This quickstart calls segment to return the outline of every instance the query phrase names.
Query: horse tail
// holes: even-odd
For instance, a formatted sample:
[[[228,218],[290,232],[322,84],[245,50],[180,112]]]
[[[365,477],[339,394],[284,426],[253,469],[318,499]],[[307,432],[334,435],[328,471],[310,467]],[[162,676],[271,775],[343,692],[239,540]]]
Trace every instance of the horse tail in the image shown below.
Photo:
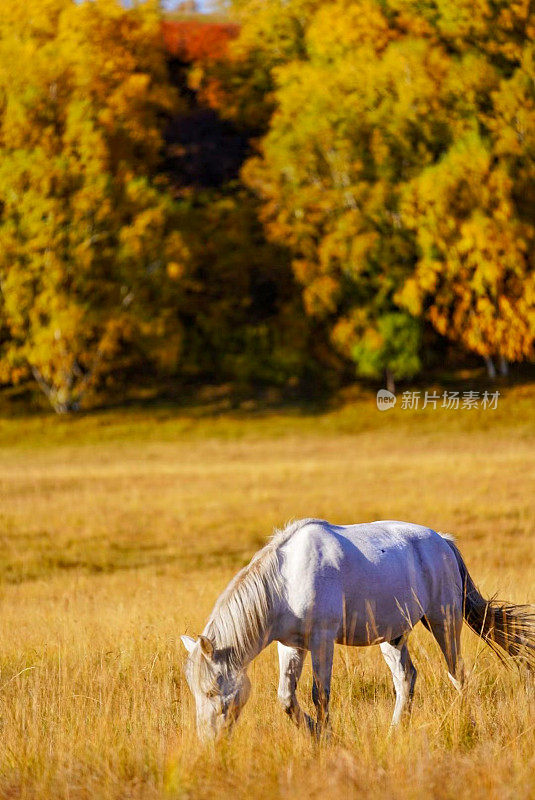
[[[443,536],[455,556],[461,574],[463,594],[463,617],[471,629],[483,639],[504,662],[504,653],[531,669],[535,669],[535,607],[528,605],[521,605],[500,601],[493,598],[487,600],[482,596],[469,573],[461,554],[452,538],[447,536]]]

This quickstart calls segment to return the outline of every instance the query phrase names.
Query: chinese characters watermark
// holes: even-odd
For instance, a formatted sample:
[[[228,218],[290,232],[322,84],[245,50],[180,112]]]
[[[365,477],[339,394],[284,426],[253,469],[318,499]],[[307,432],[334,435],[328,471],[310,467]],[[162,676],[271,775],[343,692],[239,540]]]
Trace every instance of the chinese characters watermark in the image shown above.
[[[496,410],[500,393],[499,391],[492,392],[484,391],[446,391],[440,392],[424,390],[426,391],[404,391],[401,396],[400,409],[405,410],[418,410],[443,408],[449,410],[471,410],[475,409],[490,410]],[[395,394],[382,388],[377,394],[377,408],[382,411],[388,410],[394,407],[398,399]]]

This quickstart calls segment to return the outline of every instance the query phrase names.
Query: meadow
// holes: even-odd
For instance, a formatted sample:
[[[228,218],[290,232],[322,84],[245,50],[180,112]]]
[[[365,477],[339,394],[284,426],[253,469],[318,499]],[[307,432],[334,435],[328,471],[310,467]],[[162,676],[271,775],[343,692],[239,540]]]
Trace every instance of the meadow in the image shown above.
[[[519,602],[535,601],[534,490],[535,482],[535,386],[503,387],[497,410],[376,410],[374,396],[362,390],[327,409],[229,410],[218,408],[135,407],[95,412],[70,419],[39,413],[0,417],[0,798],[144,798],[382,798],[518,799],[535,797],[535,687],[533,676],[506,667],[467,629],[462,638],[469,678],[462,700],[450,685],[438,647],[421,625],[411,637],[411,653],[419,673],[412,716],[392,735],[387,736],[394,700],[390,674],[377,648],[336,650],[332,698],[333,737],[319,745],[289,723],[277,702],[276,647],[269,647],[250,667],[253,691],[232,738],[213,748],[196,743],[193,702],[183,676],[185,656],[179,634],[200,632],[219,591],[277,527],[294,517],[317,516],[343,523],[395,517],[454,533],[471,572],[483,592]],[[303,705],[310,711],[310,670],[308,664],[299,689]]]

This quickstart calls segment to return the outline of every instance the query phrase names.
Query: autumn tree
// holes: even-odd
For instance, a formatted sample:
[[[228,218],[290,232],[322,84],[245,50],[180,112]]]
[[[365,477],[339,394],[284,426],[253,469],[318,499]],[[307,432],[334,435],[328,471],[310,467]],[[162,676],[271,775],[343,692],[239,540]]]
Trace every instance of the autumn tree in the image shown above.
[[[497,355],[516,360],[533,356],[533,141],[532,13],[527,2],[489,4],[443,0],[416,5],[412,0],[339,0],[334,3],[302,3],[295,27],[295,3],[268,2],[262,14],[253,1],[242,4],[256,20],[245,25],[242,46],[261,51],[272,41],[277,55],[268,60],[275,110],[256,156],[250,160],[243,175],[263,200],[263,217],[271,237],[292,247],[294,272],[301,283],[307,312],[327,322],[334,346],[352,359],[362,374],[376,373],[396,341],[406,341],[407,375],[417,367],[420,324],[431,323],[438,332],[487,358]]]
[[[232,5],[233,26],[224,26],[229,35],[225,47],[221,47],[222,40],[214,47],[209,32],[204,34],[203,41],[208,40],[210,49],[209,54],[205,44],[203,56],[196,59],[190,74],[191,85],[225,118],[256,136],[264,134],[275,107],[274,91],[275,87],[274,72],[276,67],[303,56],[305,52],[306,25],[312,11],[321,4],[321,0],[236,0]]]
[[[0,316],[10,335],[2,340],[2,379],[17,380],[31,372],[58,412],[74,409],[97,374],[107,368],[123,344],[156,329],[170,338],[179,335],[174,312],[188,255],[181,236],[175,229],[173,202],[155,177],[162,143],[162,116],[173,109],[176,99],[168,84],[157,6],[147,3],[125,11],[116,0],[99,0],[78,4],[69,0],[38,0],[30,4],[4,0],[0,28]]]
[[[468,350],[480,354],[487,362],[492,375],[493,357],[514,361],[532,357],[535,328],[535,282],[534,257],[535,231],[532,224],[519,218],[513,197],[514,183],[503,164],[493,162],[491,153],[478,137],[471,137],[450,150],[444,159],[424,172],[407,187],[402,204],[403,221],[417,232],[420,253],[413,276],[406,283],[399,295],[400,301],[416,315],[425,313],[439,332],[462,343]]]
[[[233,383],[238,395],[255,387],[275,386],[295,392],[297,386],[320,387],[333,378],[333,365],[325,365],[332,357],[325,346],[325,336],[303,312],[300,290],[292,273],[288,249],[267,240],[258,216],[259,201],[240,179],[239,169],[250,151],[249,139],[257,130],[260,111],[239,81],[253,69],[253,61],[236,54],[232,48],[239,30],[236,24],[197,20],[165,21],[162,28],[170,59],[171,75],[185,103],[166,130],[167,152],[166,167],[173,191],[178,200],[178,223],[190,256],[187,279],[183,282],[185,294],[180,316],[184,333],[180,373],[191,378]],[[240,109],[242,98],[246,107]]]
[[[471,77],[459,79],[457,86],[471,124],[470,129],[457,130],[448,150],[404,187],[401,206],[403,223],[417,235],[419,255],[414,274],[400,293],[399,299],[413,314],[425,314],[437,330],[485,358],[490,374],[494,374],[496,357],[503,370],[507,360],[518,361],[535,356],[535,261],[534,257],[535,217],[535,131],[534,50],[535,16],[528,2],[479,4],[476,15],[468,3],[447,5],[436,21],[439,37],[457,54],[454,60]]]

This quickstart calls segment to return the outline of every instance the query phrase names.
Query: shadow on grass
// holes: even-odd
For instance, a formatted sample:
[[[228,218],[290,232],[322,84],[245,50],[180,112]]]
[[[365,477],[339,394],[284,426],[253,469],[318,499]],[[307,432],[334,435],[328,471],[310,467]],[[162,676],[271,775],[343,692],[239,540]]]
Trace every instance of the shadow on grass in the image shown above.
[[[180,384],[175,383],[138,385],[121,394],[106,397],[106,402],[76,413],[59,417],[46,406],[46,398],[38,396],[30,386],[0,390],[0,440],[4,448],[11,446],[29,451],[58,445],[72,447],[118,442],[135,444],[213,438],[224,440],[238,440],[246,438],[277,438],[287,435],[353,435],[371,431],[394,431],[423,434],[442,432],[486,430],[515,424],[530,428],[535,379],[535,367],[514,367],[509,377],[489,381],[483,368],[439,373],[397,385],[398,405],[387,414],[377,412],[376,393],[381,384],[373,382],[352,383],[332,393],[292,391],[286,392],[265,387],[247,392],[232,385]],[[477,409],[457,413],[439,408],[441,400],[431,408],[424,408],[424,391],[441,394],[454,390],[461,394],[466,391],[499,392],[500,409],[481,413]],[[421,400],[418,409],[406,409],[401,400],[404,391],[419,391]]]
[[[325,391],[287,391],[266,387],[244,389],[231,384],[162,383],[142,385],[137,384],[119,390],[115,393],[100,393],[92,399],[90,404],[76,412],[64,415],[57,415],[34,383],[30,382],[24,386],[0,388],[0,416],[7,418],[59,418],[69,420],[80,419],[97,415],[115,414],[123,411],[129,413],[150,412],[160,419],[182,414],[198,419],[219,417],[225,415],[250,417],[258,415],[275,413],[312,415],[325,413],[336,404],[336,395]]]
[[[168,552],[165,548],[155,545],[133,548],[111,543],[109,547],[94,554],[84,554],[74,553],[70,555],[62,551],[44,553],[36,552],[28,558],[27,554],[21,558],[0,554],[0,580],[5,584],[20,584],[41,580],[46,580],[61,573],[72,572],[88,575],[93,574],[111,575],[118,572],[178,567],[181,572],[203,572],[217,567],[237,571],[249,561],[250,550],[231,550],[218,548],[201,552],[186,553]]]
[[[232,383],[213,384],[190,381],[152,381],[143,376],[136,376],[129,385],[118,386],[115,392],[104,391],[94,397],[89,406],[63,418],[74,419],[120,411],[135,412],[153,412],[158,419],[183,413],[198,419],[228,415],[250,417],[274,414],[316,416],[340,407],[352,399],[373,395],[383,386],[382,380],[362,380],[345,384],[335,390],[306,382],[300,385],[281,387],[239,385]],[[452,370],[436,370],[412,379],[398,382],[396,392],[427,389],[497,391],[506,394],[509,388],[535,383],[535,364],[512,364],[507,377],[488,378],[485,369],[481,367]],[[57,417],[33,381],[19,386],[0,388],[0,415],[7,417]]]

